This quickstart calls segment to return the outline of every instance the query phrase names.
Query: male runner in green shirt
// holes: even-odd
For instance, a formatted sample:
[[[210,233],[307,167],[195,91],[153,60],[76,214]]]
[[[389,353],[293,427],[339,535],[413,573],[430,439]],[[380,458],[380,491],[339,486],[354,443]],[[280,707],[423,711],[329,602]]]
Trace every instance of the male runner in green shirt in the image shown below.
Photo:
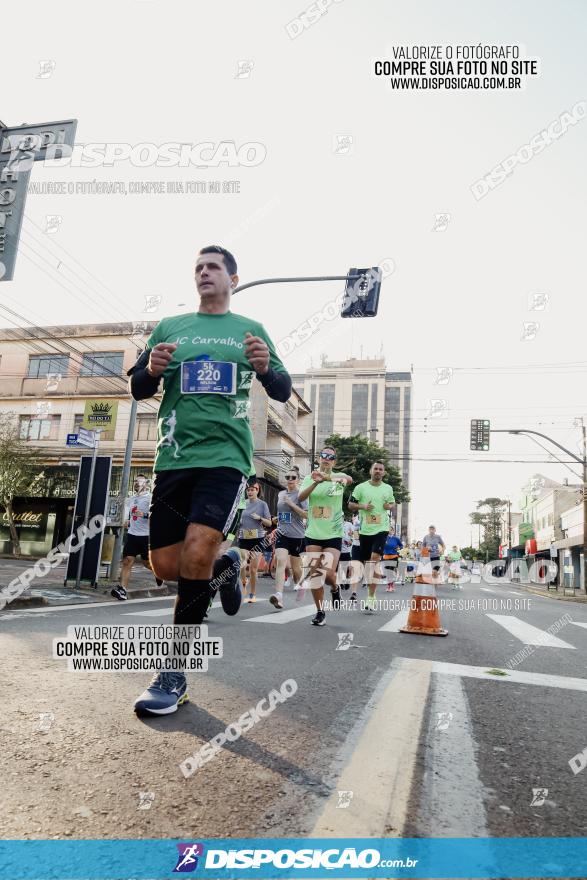
[[[174,614],[174,624],[201,625],[213,591],[219,587],[222,606],[228,615],[237,613],[242,598],[239,583],[240,555],[233,548],[217,560],[217,552],[233,520],[252,465],[253,438],[247,417],[252,381],[259,380],[271,398],[285,402],[291,394],[291,380],[262,324],[229,311],[231,292],[238,284],[237,264],[232,254],[217,245],[201,249],[195,265],[195,279],[200,300],[197,312],[163,319],[155,328],[142,355],[130,372],[131,393],[138,401],[155,395],[163,377],[163,395],[159,410],[158,437],[150,521],[150,562],[158,578],[178,581],[178,593]],[[187,699],[185,675],[181,672],[158,672],[147,690],[135,702],[136,713],[169,714]]]
[[[381,561],[384,547],[389,531],[389,512],[395,502],[393,489],[389,484],[382,482],[385,475],[385,465],[381,462],[377,461],[372,464],[370,471],[370,480],[357,485],[353,492],[348,504],[349,510],[353,512],[358,511],[360,519],[359,537],[361,552],[361,560],[363,564],[369,561],[373,563]],[[376,589],[376,582],[368,583],[368,598],[365,605],[365,611],[376,611],[375,593]],[[377,577],[373,572],[373,578]]]

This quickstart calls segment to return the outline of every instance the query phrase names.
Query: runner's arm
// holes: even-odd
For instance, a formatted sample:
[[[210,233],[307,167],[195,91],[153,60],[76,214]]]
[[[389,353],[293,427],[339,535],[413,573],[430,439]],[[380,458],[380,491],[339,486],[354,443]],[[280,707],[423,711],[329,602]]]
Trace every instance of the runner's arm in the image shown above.
[[[307,518],[308,514],[306,509],[302,508],[290,500],[288,500],[288,504],[293,511],[301,518]]]
[[[147,371],[150,354],[150,350],[145,350],[127,373],[130,377],[129,384],[129,389],[132,396],[135,400],[140,400],[152,397],[158,392],[161,379],[161,377],[152,377]]]
[[[312,492],[320,483],[319,481],[314,481],[304,489],[301,489],[298,496],[298,502],[305,501],[309,497]]]
[[[270,366],[268,372],[263,375],[256,374],[257,378],[262,384],[270,398],[284,403],[290,398],[292,389],[292,380],[288,373],[284,372],[279,372]]]

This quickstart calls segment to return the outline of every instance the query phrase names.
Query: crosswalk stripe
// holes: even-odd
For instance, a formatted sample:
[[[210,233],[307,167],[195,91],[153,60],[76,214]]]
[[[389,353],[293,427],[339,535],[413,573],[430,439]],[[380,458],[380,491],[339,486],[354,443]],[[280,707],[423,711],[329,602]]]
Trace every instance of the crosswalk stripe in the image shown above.
[[[313,602],[302,606],[279,612],[274,612],[246,619],[246,622],[258,622],[280,624],[285,624],[315,614],[317,610]]]
[[[490,674],[489,667],[477,667],[440,661],[432,661],[432,669],[433,673],[475,678],[493,682],[526,684],[587,692],[587,679],[515,670],[504,669],[505,675],[498,675]],[[409,661],[415,669],[419,665],[427,669],[431,661],[413,659]],[[405,658],[394,658],[398,662]]]
[[[495,593],[496,591],[486,587],[481,587],[480,589],[485,592],[491,593]]]
[[[401,628],[405,626],[407,622],[409,613],[409,608],[405,608],[395,615],[385,624],[379,628],[378,632],[399,632]]]
[[[522,596],[524,595],[522,592],[509,590],[507,592],[512,595],[518,596]]]
[[[582,627],[587,629],[587,623],[583,622],[573,621],[571,621],[572,624],[576,626]]]
[[[123,616],[160,617],[158,616],[173,615],[173,606],[168,607],[170,608],[146,610],[145,611],[129,612],[123,613]],[[220,600],[217,600],[212,603],[212,608],[221,608],[221,604]],[[268,601],[266,598],[258,598],[255,604]]]
[[[542,647],[555,647],[575,650],[574,646],[560,639],[548,632],[532,625],[514,616],[507,615],[487,614],[486,616],[505,628],[509,632],[524,644]]]

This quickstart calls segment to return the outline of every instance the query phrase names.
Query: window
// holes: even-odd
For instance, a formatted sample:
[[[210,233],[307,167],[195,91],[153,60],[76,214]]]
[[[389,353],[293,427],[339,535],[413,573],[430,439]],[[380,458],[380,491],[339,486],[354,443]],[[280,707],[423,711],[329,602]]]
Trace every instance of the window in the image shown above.
[[[375,440],[376,436],[377,420],[378,385],[372,382],[371,389],[371,440]]]
[[[387,386],[385,390],[384,423],[384,446],[390,452],[391,456],[397,458],[399,454],[399,438],[400,422],[399,418],[400,402],[400,388],[397,386]]]
[[[58,355],[49,354],[45,355],[30,355],[27,378],[34,378],[45,377],[49,374],[60,374],[65,377],[68,373],[69,365],[69,355]]]
[[[137,414],[134,435],[134,439],[138,441],[155,441],[157,438],[157,414]]]
[[[83,417],[83,413],[79,413],[74,416],[73,433],[78,433],[79,429],[82,425]],[[101,430],[99,439],[102,441],[110,441],[114,440],[114,430],[105,431],[107,430]]]
[[[123,352],[93,352],[90,354],[84,354],[80,374],[82,376],[118,375],[122,375]]]
[[[61,415],[46,415],[41,417],[36,417],[20,416],[20,438],[26,440],[54,440],[58,438]]]
[[[322,445],[327,437],[333,432],[334,420],[335,384],[319,384],[318,408],[317,431],[317,442],[318,446]]]
[[[353,384],[352,389],[352,394],[351,431],[351,435],[358,434],[367,435],[368,403],[368,394],[369,388],[368,384]]]

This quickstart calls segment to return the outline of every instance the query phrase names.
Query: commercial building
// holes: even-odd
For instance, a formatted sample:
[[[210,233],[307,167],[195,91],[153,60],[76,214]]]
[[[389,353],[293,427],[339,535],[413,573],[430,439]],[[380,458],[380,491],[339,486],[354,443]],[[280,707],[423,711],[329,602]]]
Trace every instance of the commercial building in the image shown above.
[[[528,565],[539,559],[556,561],[558,569],[556,584],[559,588],[572,590],[583,589],[584,580],[583,529],[583,497],[581,485],[569,485],[568,480],[560,483],[536,473],[523,488],[519,503],[521,519],[512,529],[512,556],[525,556]]]
[[[412,377],[410,372],[388,372],[384,358],[352,359],[339,362],[327,362],[324,358],[319,369],[309,368],[305,373],[292,375],[293,385],[303,399],[307,400],[312,411],[316,432],[316,448],[319,449],[329,435],[335,433],[347,436],[360,434],[388,450],[392,462],[400,471],[404,485],[409,489],[410,479],[410,442]],[[399,504],[397,514],[397,521],[404,539],[409,535],[409,504]]]
[[[126,373],[142,350],[155,322],[137,324],[108,324],[0,329],[0,416],[10,415],[18,424],[21,438],[37,451],[41,473],[27,495],[16,499],[15,511],[22,553],[41,556],[70,534],[80,458],[88,449],[67,446],[67,435],[77,433],[88,401],[118,409],[113,429],[100,432],[99,454],[113,456],[109,495],[113,500],[119,495],[131,406]],[[270,503],[282,485],[284,469],[296,465],[306,474],[310,465],[311,419],[310,408],[297,392],[285,404],[269,400],[260,382],[253,382],[249,415],[255,443],[255,467]],[[131,482],[137,473],[151,474],[156,445],[158,400],[138,401],[133,444]],[[5,516],[0,520],[0,552],[10,552],[10,539]]]

